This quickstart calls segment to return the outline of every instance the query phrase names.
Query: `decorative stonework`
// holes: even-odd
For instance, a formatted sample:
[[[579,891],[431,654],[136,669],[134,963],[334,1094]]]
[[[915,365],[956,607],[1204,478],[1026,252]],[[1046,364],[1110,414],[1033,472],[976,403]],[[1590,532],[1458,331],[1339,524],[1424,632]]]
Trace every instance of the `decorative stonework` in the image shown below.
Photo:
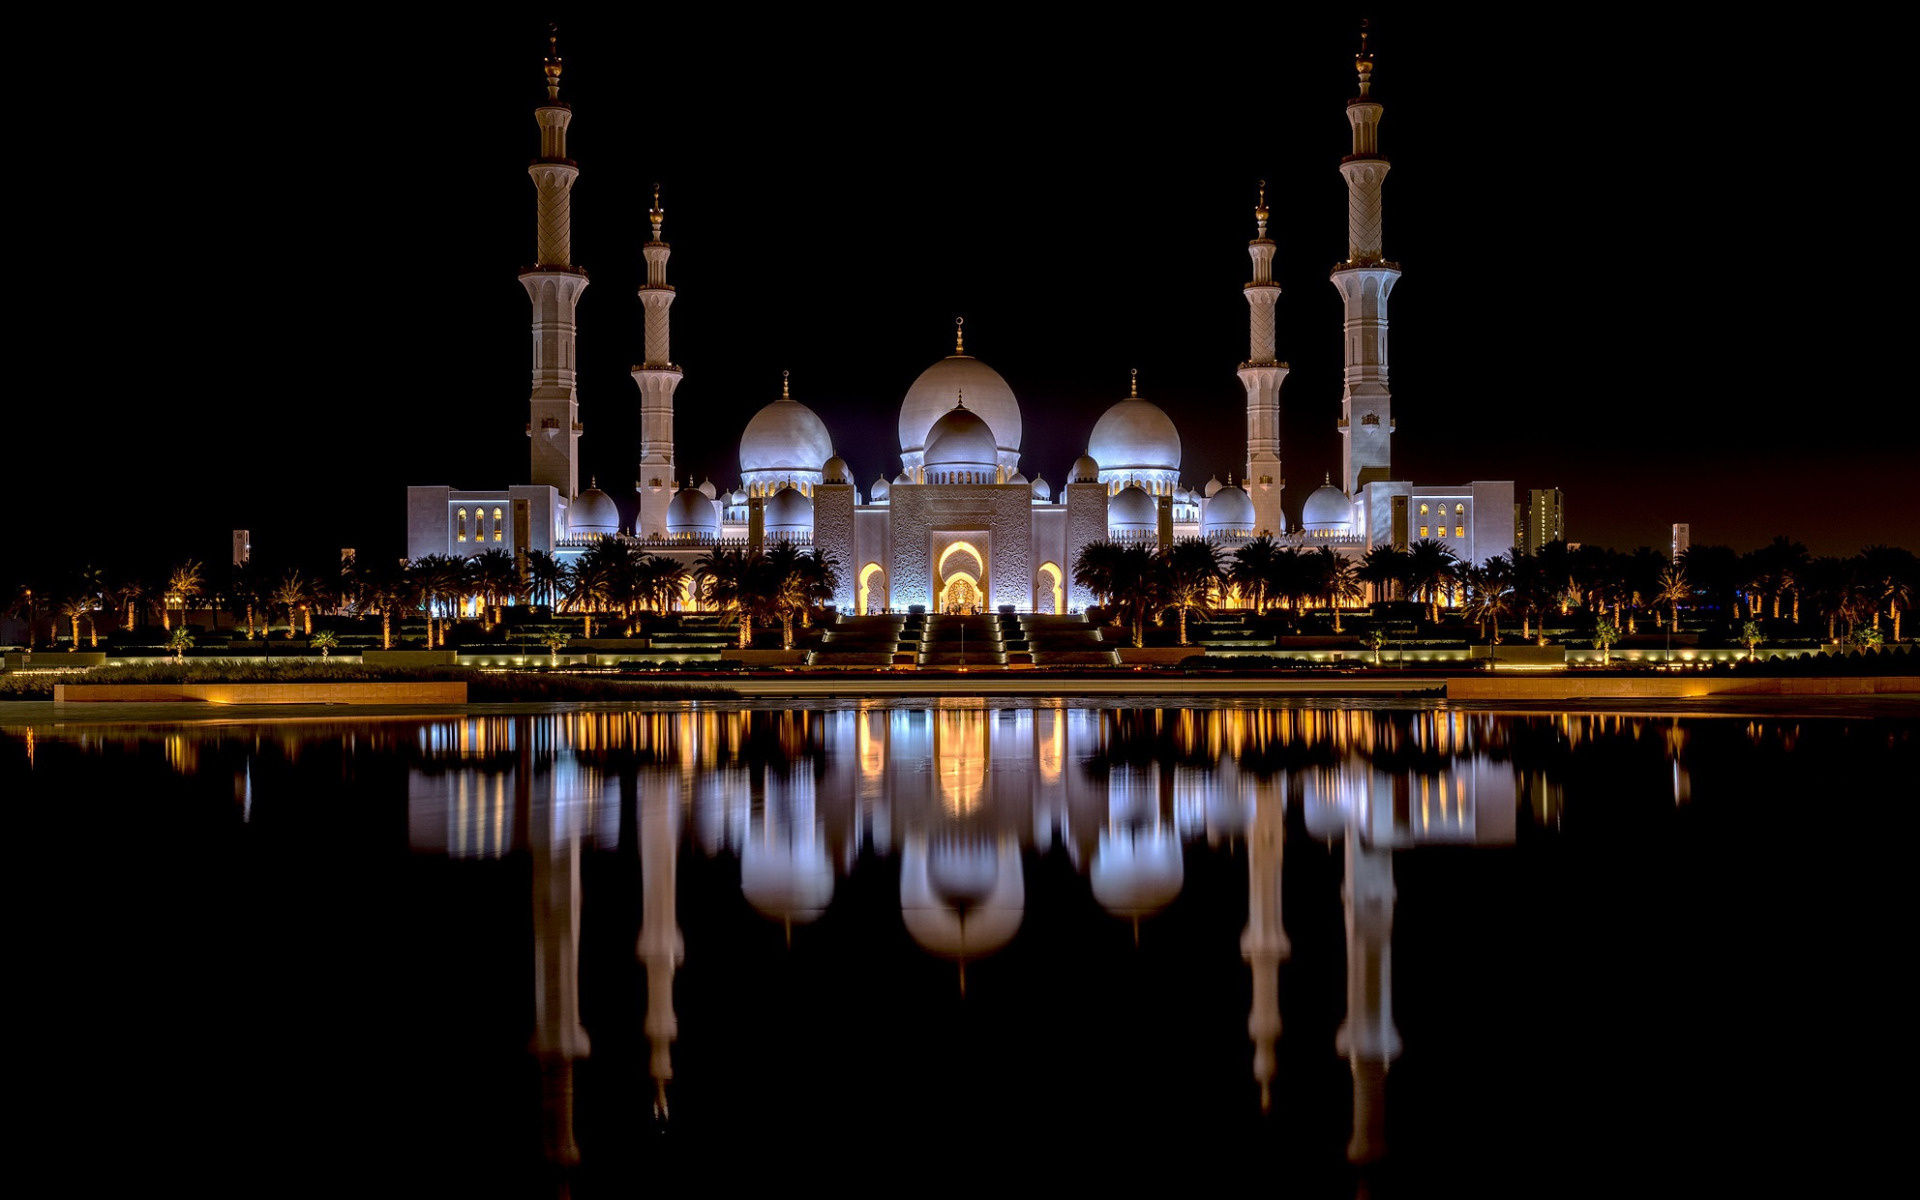
[[[857,561],[854,543],[854,488],[846,485],[819,485],[813,489],[813,545],[816,550],[831,557],[839,579],[833,602],[836,607],[852,610],[858,586],[857,573],[862,564]]]
[[[935,605],[937,551],[957,540],[979,541],[985,533],[986,575],[990,603],[1028,608],[1031,604],[1032,556],[1032,504],[1029,489],[1022,485],[922,485],[896,487],[890,492],[891,602],[896,611],[914,604]]]
[[[1066,559],[1061,565],[1067,577],[1069,607],[1083,609],[1095,602],[1093,594],[1071,579],[1074,565],[1085,546],[1106,539],[1108,535],[1107,492],[1103,485],[1096,484],[1069,484],[1066,489],[1067,518]]]

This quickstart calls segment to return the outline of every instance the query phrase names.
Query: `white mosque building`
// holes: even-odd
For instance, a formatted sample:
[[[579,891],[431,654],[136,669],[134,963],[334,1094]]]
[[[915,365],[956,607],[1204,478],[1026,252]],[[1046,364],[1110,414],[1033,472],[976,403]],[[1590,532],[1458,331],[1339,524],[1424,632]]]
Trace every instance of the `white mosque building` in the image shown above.
[[[644,359],[632,372],[640,393],[639,514],[632,528],[622,528],[618,505],[591,480],[580,489],[575,310],[587,276],[571,259],[569,196],[579,168],[565,152],[571,109],[559,97],[562,60],[551,50],[545,64],[548,100],[534,112],[541,132],[540,156],[529,169],[537,190],[538,263],[520,274],[533,306],[530,483],[492,491],[420,485],[408,488],[408,556],[539,550],[569,558],[609,535],[688,563],[717,546],[809,545],[831,556],[841,579],[836,605],[844,611],[966,611],[999,606],[1049,614],[1084,608],[1094,598],[1070,580],[1080,549],[1101,539],[1159,544],[1200,536],[1230,552],[1257,537],[1359,557],[1372,547],[1437,539],[1464,561],[1480,563],[1514,545],[1514,488],[1511,480],[1430,487],[1393,479],[1387,304],[1401,268],[1383,256],[1381,195],[1389,164],[1377,150],[1382,106],[1370,96],[1372,61],[1362,37],[1357,96],[1346,104],[1354,151],[1340,163],[1349,196],[1349,252],[1330,274],[1345,303],[1345,371],[1340,416],[1342,479],[1328,480],[1305,499],[1300,522],[1289,529],[1282,510],[1280,395],[1289,367],[1275,358],[1274,250],[1262,186],[1251,255],[1249,355],[1237,372],[1246,390],[1247,454],[1243,478],[1191,486],[1181,478],[1181,437],[1169,414],[1133,389],[1100,417],[1062,486],[1023,473],[1021,402],[1003,376],[964,349],[964,329],[957,326],[954,353],[933,363],[907,388],[899,408],[899,468],[860,487],[823,421],[788,389],[752,416],[740,436],[738,487],[677,486],[672,401],[682,373],[670,354],[669,246],[661,237],[664,214],[656,192],[646,257]]]

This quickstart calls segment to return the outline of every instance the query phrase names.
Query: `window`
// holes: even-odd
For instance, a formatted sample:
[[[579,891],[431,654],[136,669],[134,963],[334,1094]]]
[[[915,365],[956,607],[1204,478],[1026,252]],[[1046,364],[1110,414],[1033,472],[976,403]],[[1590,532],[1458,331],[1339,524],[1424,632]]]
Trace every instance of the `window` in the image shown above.
[[[1430,537],[1430,531],[1429,526],[1423,524],[1420,528],[1420,537],[1424,539]]]
[[[1419,512],[1421,516],[1427,516],[1431,512],[1428,504],[1424,503],[1420,505]],[[1422,535],[1425,536],[1424,530]]]
[[[1455,538],[1464,538],[1464,526],[1455,526]]]
[[[457,541],[464,542],[468,541],[467,530],[467,511],[464,507],[457,510]]]
[[[1463,503],[1456,503],[1454,510],[1456,517],[1463,516],[1465,509]]]
[[[496,542],[503,542],[503,511],[498,507],[494,507],[492,514],[493,527],[492,534],[492,540]]]

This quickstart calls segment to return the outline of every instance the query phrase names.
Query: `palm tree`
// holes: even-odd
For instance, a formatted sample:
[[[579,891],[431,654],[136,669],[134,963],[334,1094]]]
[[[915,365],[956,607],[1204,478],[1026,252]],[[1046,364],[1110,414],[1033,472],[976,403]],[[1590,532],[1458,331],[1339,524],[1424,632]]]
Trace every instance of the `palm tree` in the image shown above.
[[[1880,607],[1884,603],[1891,615],[1893,641],[1898,642],[1901,636],[1901,615],[1904,608],[1910,607],[1920,572],[1920,562],[1913,553],[1902,548],[1873,545],[1864,549],[1859,556],[1861,580],[1873,607],[1873,629],[1879,629]]]
[[[1408,568],[1408,553],[1384,544],[1369,549],[1362,558],[1356,573],[1359,580],[1372,587],[1375,600],[1394,600],[1393,590],[1395,584],[1404,584]]]
[[[1380,652],[1387,639],[1384,630],[1376,625],[1368,630],[1366,637],[1366,643],[1373,653],[1375,667],[1380,666]]]
[[[1656,604],[1660,575],[1667,565],[1666,557],[1650,546],[1642,546],[1635,549],[1625,560],[1624,590],[1635,609],[1643,609]],[[1630,615],[1628,632],[1634,632],[1634,618]]]
[[[191,631],[184,623],[181,627],[172,631],[165,643],[167,649],[172,650],[178,662],[183,660],[185,650],[192,647],[195,643]]]
[[[356,561],[353,574],[352,605],[355,614],[362,616],[369,612],[379,612],[382,624],[382,650],[392,649],[391,622],[393,609],[407,603],[407,586],[404,573],[392,568],[377,567],[369,563]]]
[[[501,549],[489,549],[471,560],[472,581],[488,607],[487,620],[489,624],[498,624],[501,618],[500,606],[504,597],[513,594],[518,584],[518,574],[512,555]]]
[[[8,613],[26,623],[28,634],[28,653],[32,652],[36,643],[37,620],[45,605],[44,599],[37,596],[30,587],[22,586],[9,606]]]
[[[765,556],[761,551],[722,547],[717,547],[696,561],[693,572],[700,585],[702,599],[720,612],[733,614],[738,618],[741,650],[751,646],[753,618],[767,606],[765,582],[766,573]]]
[[[1500,641],[1498,623],[1500,615],[1511,611],[1513,565],[1505,556],[1493,555],[1479,568],[1468,568],[1465,572],[1469,593],[1469,615],[1479,625],[1491,624],[1490,644],[1497,645]]]
[[[136,578],[129,576],[112,589],[112,595],[117,605],[124,610],[124,629],[131,634],[135,628],[135,620],[140,600],[146,593],[145,585]]]
[[[312,648],[319,649],[324,660],[328,657],[330,650],[337,647],[340,643],[337,634],[329,629],[323,629],[311,636],[309,644]]]
[[[1602,666],[1610,664],[1610,646],[1618,640],[1620,635],[1619,627],[1603,616],[1596,622],[1593,638],[1594,644],[1602,650]]]
[[[687,569],[677,561],[658,555],[646,555],[639,568],[640,589],[649,606],[662,615],[669,612],[676,600],[684,594]]]
[[[194,560],[190,559],[173,569],[166,587],[163,608],[163,629],[171,631],[171,623],[167,608],[176,604],[181,610],[183,625],[186,620],[186,611],[190,601],[204,591],[204,575],[202,565]]]
[[[1678,605],[1683,601],[1692,601],[1693,590],[1683,567],[1677,563],[1663,570],[1657,581],[1658,590],[1655,597],[1656,602],[1669,606],[1673,631],[1678,632]]]
[[[1316,554],[1320,590],[1326,597],[1333,614],[1333,633],[1342,633],[1341,606],[1362,598],[1364,591],[1354,562],[1327,547],[1322,547]]]
[[[256,610],[262,599],[262,580],[259,573],[249,562],[233,568],[229,592],[236,618],[244,616],[247,641],[255,638]]]
[[[1757,619],[1748,619],[1742,626],[1740,633],[1740,640],[1746,645],[1748,662],[1754,661],[1754,655],[1755,647],[1766,640],[1762,627]]]
[[[563,565],[549,553],[536,549],[526,551],[527,571],[531,601],[536,604],[543,603],[550,607],[556,604],[565,572]]]
[[[557,631],[549,631],[542,638],[543,643],[550,649],[550,663],[557,664],[557,651],[570,643],[571,635]]]
[[[287,639],[293,639],[300,608],[306,603],[309,592],[308,584],[302,578],[297,569],[289,569],[282,577],[272,594],[272,599],[287,609],[288,617]]]
[[[1285,600],[1293,619],[1299,617],[1301,600],[1314,594],[1316,589],[1309,556],[1291,548],[1282,548],[1273,558],[1266,586],[1268,594]]]
[[[1411,546],[1408,552],[1408,571],[1410,585],[1422,595],[1427,605],[1431,624],[1439,621],[1439,603],[1441,590],[1456,579],[1457,559],[1452,550],[1443,543],[1432,539],[1422,539]]]
[[[1257,616],[1263,611],[1267,597],[1267,581],[1272,577],[1274,560],[1281,551],[1271,537],[1265,534],[1239,547],[1234,553],[1233,561],[1226,569],[1228,579],[1240,596],[1248,602]]]
[[[1092,593],[1100,607],[1107,608],[1114,595],[1119,572],[1124,558],[1125,548],[1116,542],[1104,540],[1086,544],[1076,557],[1072,573],[1074,583]]]
[[[90,618],[96,604],[94,598],[83,593],[77,593],[64,598],[57,607],[61,617],[71,623],[71,636],[69,652],[77,651],[80,637],[80,622],[83,617]]]
[[[1189,611],[1197,610],[1207,616],[1214,591],[1224,577],[1221,549],[1210,542],[1196,538],[1186,538],[1168,548],[1163,566],[1163,598],[1169,607],[1178,610],[1178,645],[1189,645],[1187,633]]]
[[[1123,548],[1116,567],[1113,583],[1113,600],[1116,611],[1132,629],[1133,643],[1136,648],[1144,645],[1144,625],[1147,617],[1164,607],[1161,602],[1164,592],[1164,565],[1159,554],[1143,545],[1128,545]]]
[[[1677,562],[1692,583],[1696,592],[1718,611],[1721,620],[1730,620],[1736,613],[1736,597],[1743,583],[1740,556],[1728,546],[1712,544],[1696,544],[1683,551]]]

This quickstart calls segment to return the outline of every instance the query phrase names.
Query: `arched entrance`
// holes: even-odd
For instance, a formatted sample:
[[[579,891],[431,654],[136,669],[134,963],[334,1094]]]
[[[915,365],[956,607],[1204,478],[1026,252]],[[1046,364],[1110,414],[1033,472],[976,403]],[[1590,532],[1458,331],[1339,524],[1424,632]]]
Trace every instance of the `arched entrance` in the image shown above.
[[[1061,571],[1057,564],[1049,562],[1042,564],[1037,573],[1036,580],[1035,611],[1039,613],[1056,614],[1064,612],[1064,591]]]
[[[859,572],[855,615],[870,615],[882,611],[886,605],[887,586],[884,568],[878,562],[869,562]]]
[[[948,576],[942,594],[940,609],[943,613],[958,615],[973,615],[980,611],[980,594],[977,581],[963,571]]]

